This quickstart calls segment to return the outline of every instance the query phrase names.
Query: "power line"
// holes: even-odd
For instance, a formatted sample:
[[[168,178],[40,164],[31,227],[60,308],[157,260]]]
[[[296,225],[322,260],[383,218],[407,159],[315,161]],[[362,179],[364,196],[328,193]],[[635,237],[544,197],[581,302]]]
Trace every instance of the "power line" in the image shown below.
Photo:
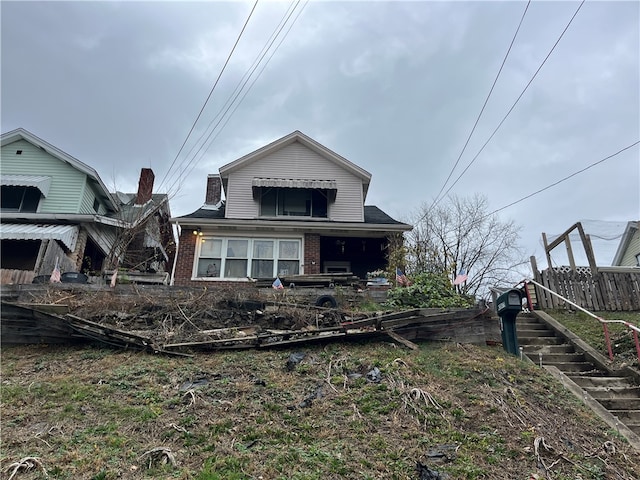
[[[160,187],[163,184],[185,146],[211,97],[235,50],[257,6],[259,0],[256,0],[239,34],[226,60],[207,97],[199,112],[179,150],[160,183]]]
[[[538,74],[561,40],[582,7],[586,0],[582,0],[580,4],[556,41],[536,71],[516,100],[508,111],[485,143],[453,183],[447,190],[443,196],[446,196],[467,171],[479,156],[487,145],[492,139],[511,113]]]
[[[229,102],[233,103],[232,98],[235,100],[234,96],[240,87],[244,87],[262,59],[277,37],[300,1],[296,3],[292,2],[273,31],[269,38],[250,66],[236,85],[233,91],[227,98],[225,102],[212,119],[199,137],[193,144],[180,165],[187,165],[182,169],[182,173],[176,172],[176,178],[174,182],[170,184],[172,188],[177,183],[179,183],[182,177],[186,176],[185,172],[195,156],[202,150],[204,143],[201,144],[202,139],[206,136],[213,123],[222,115],[214,129],[218,126],[224,115],[228,110],[224,110],[229,104]],[[195,154],[191,155],[197,147],[198,148]]]
[[[479,220],[489,217],[501,211],[519,203],[553,187],[585,171],[604,162],[637,145],[640,144],[640,140],[627,146],[612,154],[589,165],[561,179],[538,190],[504,206],[495,210],[492,212],[480,218]]]
[[[259,54],[259,58],[245,74],[234,91],[229,98],[233,97],[230,104],[228,98],[221,110],[227,107],[218,121],[191,159],[185,166],[185,173],[175,180],[171,186],[174,186],[190,173],[196,165],[195,161],[198,154],[202,157],[210,147],[213,142],[219,135],[265,69],[268,64],[282,44],[286,38],[302,12],[308,3],[307,0],[289,25],[287,30],[271,53],[264,64],[247,89],[245,90],[243,90],[276,40],[297,8],[301,0],[298,0],[292,10],[285,13],[286,20],[282,24],[282,19],[277,29],[277,34],[271,36],[267,42],[266,51],[263,46],[263,53]],[[226,115],[227,115],[223,125],[218,130],[215,136],[211,137]],[[220,111],[207,127],[207,131],[211,125],[220,114]],[[244,91],[242,98],[237,103],[236,101],[242,93]],[[233,111],[228,115],[227,114],[232,107],[234,107]],[[237,90],[241,82],[242,86]],[[244,79],[248,72],[248,77]],[[200,139],[207,133],[205,132]],[[186,169],[191,167],[187,172]]]
[[[484,111],[500,76],[504,66],[514,44],[529,7],[532,0],[528,0],[525,8],[507,51],[502,61],[502,63],[497,73],[489,92],[479,113],[462,149],[440,190],[436,196],[433,205],[435,206],[439,200],[441,194],[459,163],[461,158],[465,151]]]

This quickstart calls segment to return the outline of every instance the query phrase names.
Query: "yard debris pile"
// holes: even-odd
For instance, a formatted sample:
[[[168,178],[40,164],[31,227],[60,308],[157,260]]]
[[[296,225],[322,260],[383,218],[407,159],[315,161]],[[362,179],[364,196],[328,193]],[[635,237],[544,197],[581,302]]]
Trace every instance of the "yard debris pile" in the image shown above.
[[[351,302],[341,298],[342,309],[317,306],[316,297],[289,295],[278,292],[224,288],[207,289],[137,288],[116,290],[72,288],[45,286],[37,290],[31,290],[16,302],[3,303],[2,343],[65,343],[70,339],[100,341],[117,347],[139,349],[156,352],[181,354],[193,350],[210,350],[271,347],[346,339],[366,339],[378,336],[391,339],[411,349],[418,348],[411,340],[432,340],[439,339],[481,344],[485,343],[484,317],[490,316],[486,310],[474,309],[443,310],[439,309],[417,309],[400,312],[362,312],[344,307]],[[322,294],[318,299],[330,296]]]
[[[294,299],[274,295],[270,301],[264,301],[258,294],[251,295],[228,288],[193,290],[175,289],[162,291],[166,295],[158,295],[157,291],[137,289],[130,293],[120,294],[107,290],[64,289],[45,286],[42,290],[30,292],[29,304],[21,301],[20,305],[51,312],[53,307],[68,306],[66,316],[76,327],[75,321],[87,321],[146,339],[148,343],[157,346],[184,346],[222,342],[227,339],[239,341],[254,338],[258,335],[269,336],[272,343],[292,333],[338,328],[343,322],[354,320],[344,311],[300,303],[294,303]]]

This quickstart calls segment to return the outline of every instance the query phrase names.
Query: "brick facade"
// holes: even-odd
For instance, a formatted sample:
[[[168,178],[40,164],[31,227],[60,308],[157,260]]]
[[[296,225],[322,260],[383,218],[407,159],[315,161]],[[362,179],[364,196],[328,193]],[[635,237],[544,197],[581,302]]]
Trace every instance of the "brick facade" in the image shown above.
[[[174,285],[179,286],[193,286],[202,285],[203,282],[194,282],[190,280],[192,276],[197,236],[193,234],[193,231],[189,229],[183,228],[179,238],[179,254],[176,258]]]
[[[305,275],[320,274],[320,235],[316,234],[306,233],[304,239],[304,271]]]

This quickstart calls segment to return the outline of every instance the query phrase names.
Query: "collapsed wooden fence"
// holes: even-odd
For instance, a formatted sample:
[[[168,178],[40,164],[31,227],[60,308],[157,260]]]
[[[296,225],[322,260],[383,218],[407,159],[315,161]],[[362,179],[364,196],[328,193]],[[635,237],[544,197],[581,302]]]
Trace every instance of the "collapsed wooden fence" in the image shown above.
[[[547,269],[540,272],[534,271],[535,280],[551,290],[568,299],[585,309],[592,311],[633,311],[640,310],[640,269],[619,267],[598,267],[594,275],[589,267],[578,267],[574,269],[561,267]],[[568,304],[555,296],[537,287],[536,293],[539,309],[557,309],[568,308]]]

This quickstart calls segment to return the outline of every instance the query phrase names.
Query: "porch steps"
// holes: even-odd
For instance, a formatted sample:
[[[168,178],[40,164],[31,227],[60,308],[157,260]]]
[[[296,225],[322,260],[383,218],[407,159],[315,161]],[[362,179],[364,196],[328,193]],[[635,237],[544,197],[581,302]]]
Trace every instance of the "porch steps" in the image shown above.
[[[522,314],[517,317],[516,324],[518,342],[527,358],[537,365],[555,367],[564,380],[575,385],[574,393],[581,392],[585,403],[596,402],[599,408],[593,408],[597,412],[604,410],[600,416],[609,423],[623,426],[620,431],[635,447],[640,449],[640,376],[626,375],[626,371],[612,372],[606,365],[606,359],[598,360],[601,355],[588,347],[573,334],[562,327],[547,315],[538,313],[537,315],[529,314]]]

